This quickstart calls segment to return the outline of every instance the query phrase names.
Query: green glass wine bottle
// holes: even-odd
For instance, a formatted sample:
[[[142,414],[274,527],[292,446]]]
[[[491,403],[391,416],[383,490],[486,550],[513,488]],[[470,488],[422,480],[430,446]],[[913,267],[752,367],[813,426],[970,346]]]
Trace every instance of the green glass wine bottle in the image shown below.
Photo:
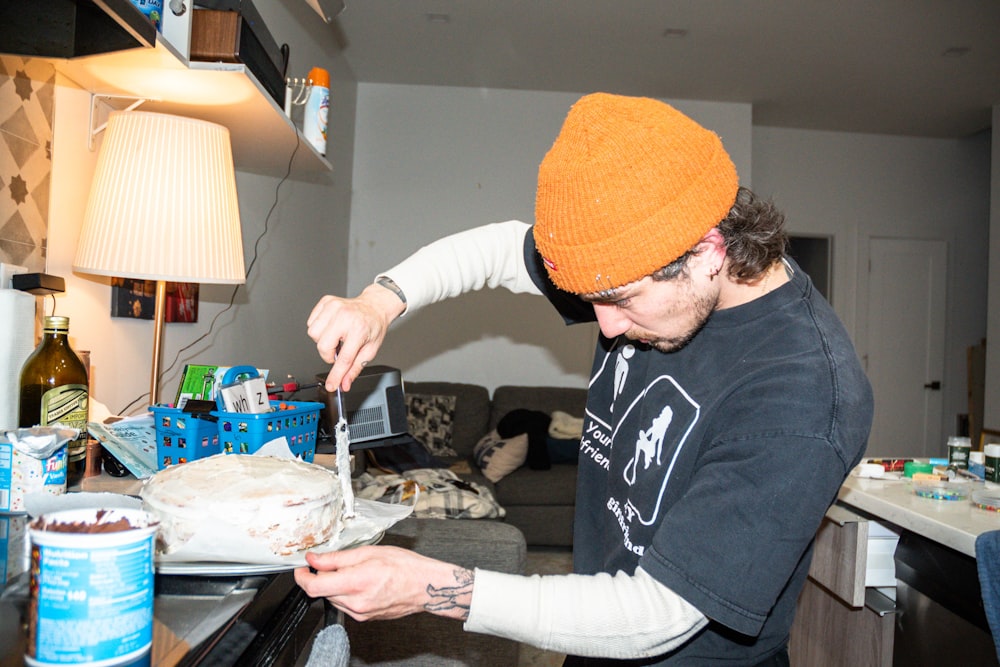
[[[43,336],[38,346],[23,364],[20,379],[19,410],[19,427],[48,426],[58,423],[81,431],[79,437],[68,444],[67,483],[73,485],[82,479],[85,466],[89,394],[87,372],[83,363],[71,347],[68,340],[69,318],[60,316],[47,316],[44,320]]]

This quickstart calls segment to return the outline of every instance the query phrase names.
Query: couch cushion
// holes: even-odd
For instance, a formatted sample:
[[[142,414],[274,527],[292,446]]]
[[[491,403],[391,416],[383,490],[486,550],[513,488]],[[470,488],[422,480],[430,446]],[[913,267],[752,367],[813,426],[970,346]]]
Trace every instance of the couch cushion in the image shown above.
[[[474,447],[481,437],[490,430],[489,424],[490,412],[490,399],[488,390],[482,386],[472,384],[444,382],[417,382],[405,381],[404,386],[404,395],[409,393],[428,395],[451,395],[456,397],[454,419],[452,426],[451,446],[461,457],[471,457]]]
[[[549,470],[533,470],[527,467],[522,467],[514,471],[495,484],[495,492],[498,503],[505,508],[510,505],[574,505],[576,488],[577,466],[570,464],[553,464]]]
[[[453,563],[465,568],[480,568],[520,575],[524,571],[526,555],[523,535],[516,527],[506,522],[494,520],[453,520],[421,519],[410,516],[388,528],[380,544],[399,546],[413,550],[421,554]]]
[[[520,528],[528,546],[561,547],[573,547],[574,505],[547,505],[543,506],[533,505],[512,505],[508,511],[505,521]]]
[[[505,385],[496,388],[493,394],[492,407],[487,430],[495,428],[500,419],[515,409],[526,409],[540,411],[550,415],[558,410],[574,417],[583,417],[586,404],[586,389],[566,387],[538,387]]]

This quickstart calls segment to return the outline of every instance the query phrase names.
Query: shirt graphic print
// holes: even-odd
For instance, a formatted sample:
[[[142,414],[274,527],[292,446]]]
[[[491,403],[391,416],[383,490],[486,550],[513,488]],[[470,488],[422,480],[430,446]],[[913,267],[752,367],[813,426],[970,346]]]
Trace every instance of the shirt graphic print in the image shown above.
[[[700,406],[672,376],[659,374],[646,378],[644,359],[648,356],[637,351],[634,345],[627,343],[610,350],[592,379],[591,388],[600,398],[591,402],[581,447],[581,464],[588,459],[607,470],[607,496],[604,508],[611,515],[612,523],[618,526],[624,548],[640,557],[650,542],[662,512],[671,475],[700,417]]]

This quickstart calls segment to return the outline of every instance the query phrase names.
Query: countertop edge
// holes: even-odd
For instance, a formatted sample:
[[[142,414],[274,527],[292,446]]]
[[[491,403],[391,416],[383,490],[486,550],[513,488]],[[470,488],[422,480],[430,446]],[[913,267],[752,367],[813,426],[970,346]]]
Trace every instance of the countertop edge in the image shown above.
[[[1000,518],[977,508],[968,501],[940,501],[918,497],[907,489],[901,489],[901,485],[908,485],[908,480],[877,480],[848,477],[838,494],[839,501],[909,531],[937,542],[974,558],[976,539],[980,533],[993,529],[1000,529]]]

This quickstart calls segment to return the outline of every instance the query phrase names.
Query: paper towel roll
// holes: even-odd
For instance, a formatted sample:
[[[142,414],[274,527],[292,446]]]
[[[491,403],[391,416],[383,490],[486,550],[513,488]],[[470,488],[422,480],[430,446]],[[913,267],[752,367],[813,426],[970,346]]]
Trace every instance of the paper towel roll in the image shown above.
[[[0,289],[0,429],[16,428],[18,424],[19,381],[22,365],[34,348],[34,333],[35,303],[36,299],[33,295],[13,289]]]

